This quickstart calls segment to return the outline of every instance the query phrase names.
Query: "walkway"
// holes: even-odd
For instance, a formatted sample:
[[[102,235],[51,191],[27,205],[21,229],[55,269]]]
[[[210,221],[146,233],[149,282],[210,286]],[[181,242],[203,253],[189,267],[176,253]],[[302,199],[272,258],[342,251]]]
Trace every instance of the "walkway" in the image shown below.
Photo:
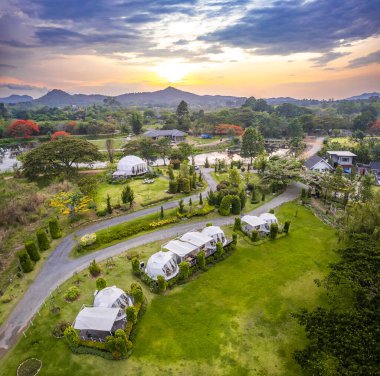
[[[36,278],[12,312],[8,319],[0,328],[0,359],[11,346],[15,344],[22,333],[45,300],[58,286],[76,273],[88,267],[89,263],[94,259],[98,262],[119,254],[133,248],[149,243],[175,237],[187,231],[203,228],[210,219],[198,222],[180,224],[174,227],[163,229],[136,237],[92,253],[77,259],[70,259],[69,255],[75,244],[72,234],[64,238],[60,244],[50,255]],[[297,183],[292,185],[282,194],[249,213],[253,215],[259,215],[294,199],[299,196],[301,189],[301,184]],[[78,236],[92,232],[158,211],[158,207],[154,207],[123,216],[104,221],[85,228],[77,232]],[[212,220],[213,224],[222,226],[234,223],[234,217],[221,217]],[[204,177],[211,189],[215,189],[216,185],[209,173],[213,169],[202,169]],[[164,204],[164,208],[176,207],[177,201]],[[193,196],[195,201],[199,196]]]

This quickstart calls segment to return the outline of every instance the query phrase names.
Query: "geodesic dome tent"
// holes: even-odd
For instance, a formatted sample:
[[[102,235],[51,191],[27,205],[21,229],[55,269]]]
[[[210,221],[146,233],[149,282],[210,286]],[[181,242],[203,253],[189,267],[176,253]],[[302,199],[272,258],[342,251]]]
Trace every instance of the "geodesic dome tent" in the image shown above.
[[[218,226],[207,226],[202,230],[202,234],[213,238],[215,242],[220,242],[224,245],[223,246],[227,244],[227,238],[226,238],[223,230]]]
[[[140,158],[136,156],[129,155],[124,157],[118,162],[117,166],[117,170],[113,174],[114,177],[125,177],[145,174],[148,170],[147,163]]]
[[[117,316],[116,321],[120,320],[126,317],[126,313],[125,310],[127,306],[133,305],[133,302],[130,296],[129,296],[121,289],[115,286],[107,287],[101,290],[95,295],[94,302],[94,307],[113,308],[119,308],[119,312]]]
[[[179,271],[178,265],[172,252],[165,252],[161,251],[154,254],[149,258],[145,271],[152,279],[156,280],[159,275],[164,276],[165,280],[169,280],[177,275]]]
[[[200,251],[201,250],[205,248],[210,249],[216,248],[216,244],[213,238],[200,232],[194,231],[192,232],[188,232],[182,235],[180,238],[181,241],[190,243],[199,247]]]

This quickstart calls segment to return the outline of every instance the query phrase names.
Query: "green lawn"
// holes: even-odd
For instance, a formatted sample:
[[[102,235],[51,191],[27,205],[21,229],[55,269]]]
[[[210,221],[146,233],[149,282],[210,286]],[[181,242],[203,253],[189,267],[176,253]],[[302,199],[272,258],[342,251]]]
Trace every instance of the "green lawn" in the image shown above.
[[[145,204],[151,201],[167,197],[171,198],[176,196],[165,192],[168,190],[169,180],[159,177],[154,179],[154,183],[150,184],[144,184],[142,179],[134,180],[129,183],[135,194],[135,207],[141,206],[141,204]],[[125,185],[123,184],[109,184],[103,181],[99,186],[95,202],[99,208],[105,208],[107,195],[108,194],[110,195],[112,204],[122,203],[121,200],[121,193]]]
[[[117,149],[121,149],[126,143],[126,137],[119,137],[117,138],[112,138],[112,139],[114,143],[114,148]],[[87,140],[97,146],[100,150],[106,150],[106,139],[96,139],[92,140]]]
[[[57,295],[56,302],[62,308],[60,317],[51,316],[48,307],[42,308],[41,313],[34,321],[34,326],[28,329],[26,338],[22,337],[17,345],[2,361],[0,376],[14,374],[18,364],[25,359],[33,356],[43,360],[42,375],[110,375],[272,375],[297,376],[303,374],[292,358],[293,351],[305,344],[304,331],[290,315],[301,307],[312,308],[324,302],[323,290],[317,288],[313,282],[314,278],[320,278],[327,272],[328,264],[337,259],[333,250],[336,245],[336,231],[326,226],[304,207],[291,203],[283,206],[276,212],[281,221],[288,219],[292,221],[289,236],[257,246],[240,239],[235,253],[192,281],[161,296],[153,296],[145,289],[149,302],[146,314],[139,323],[133,355],[126,361],[110,361],[92,356],[71,354],[63,341],[54,339],[50,333],[55,323],[61,319],[72,321],[82,304],[91,304],[95,281],[87,276],[87,271],[79,273],[82,293],[78,301],[70,304],[64,302],[62,298],[63,292]],[[125,288],[134,279],[130,272],[130,263],[122,256],[115,258],[116,266],[104,272],[109,285],[116,284]],[[148,255],[159,250],[160,244],[155,243],[129,252],[141,252],[140,258],[146,260]],[[64,292],[73,282],[73,278],[60,288]]]

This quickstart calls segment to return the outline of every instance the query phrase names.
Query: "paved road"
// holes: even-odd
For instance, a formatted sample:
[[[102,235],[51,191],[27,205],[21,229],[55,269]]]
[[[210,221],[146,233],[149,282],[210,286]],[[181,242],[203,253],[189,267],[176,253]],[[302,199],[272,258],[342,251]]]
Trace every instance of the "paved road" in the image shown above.
[[[209,220],[204,220],[196,223],[184,223],[171,228],[163,229],[128,240],[76,259],[70,259],[69,255],[74,245],[73,235],[68,235],[50,255],[43,266],[41,271],[12,312],[8,319],[0,328],[0,359],[7,351],[17,340],[46,298],[61,284],[75,273],[85,269],[93,259],[100,261],[119,254],[127,250],[149,243],[175,237],[179,234],[192,230],[203,228]],[[258,215],[294,199],[299,195],[302,185],[298,183],[290,186],[286,191],[269,202],[254,210],[250,214]],[[94,231],[157,211],[157,207],[155,207],[95,224],[79,231],[78,235]],[[224,225],[231,224],[234,219],[230,217],[212,219],[214,225]],[[215,188],[216,184],[208,173],[211,169],[204,171],[204,177],[211,188]],[[176,202],[165,204],[164,208],[176,206]]]

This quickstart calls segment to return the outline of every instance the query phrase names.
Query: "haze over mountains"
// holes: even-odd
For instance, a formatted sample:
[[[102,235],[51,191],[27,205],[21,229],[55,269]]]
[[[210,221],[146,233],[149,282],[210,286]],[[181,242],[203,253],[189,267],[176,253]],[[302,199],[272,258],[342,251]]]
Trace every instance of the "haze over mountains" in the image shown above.
[[[82,106],[86,106],[94,104],[103,104],[106,98],[115,104],[119,104],[124,107],[133,106],[150,106],[175,107],[182,100],[186,101],[190,106],[197,107],[209,107],[213,108],[222,107],[240,107],[247,98],[242,97],[215,95],[199,95],[181,90],[171,87],[165,89],[152,92],[129,93],[111,97],[105,95],[97,94],[88,95],[82,94],[69,94],[61,90],[54,89],[36,100],[26,95],[14,95],[4,98],[0,98],[0,103],[13,104],[22,104],[28,107],[37,106],[62,107],[71,105]],[[281,97],[277,98],[266,98],[267,104],[276,105],[284,103],[290,103],[298,105],[308,105],[317,104],[321,102],[320,100],[308,99],[297,99],[289,97]],[[347,100],[354,100],[367,99],[373,96],[380,96],[380,93],[374,92],[372,93],[365,93],[344,99]]]

